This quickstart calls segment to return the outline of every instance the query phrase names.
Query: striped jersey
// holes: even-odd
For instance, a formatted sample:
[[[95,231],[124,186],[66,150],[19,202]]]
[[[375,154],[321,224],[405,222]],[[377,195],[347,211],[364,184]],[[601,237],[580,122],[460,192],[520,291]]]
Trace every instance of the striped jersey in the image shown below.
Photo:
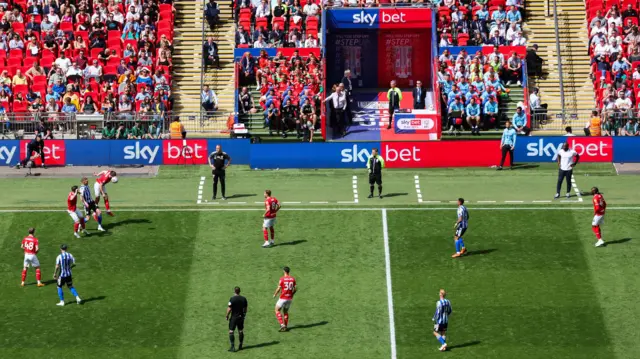
[[[71,268],[74,263],[75,263],[75,259],[70,253],[64,252],[63,251],[56,259],[56,265],[59,266],[60,270],[60,277],[71,277],[72,275]]]
[[[461,220],[458,225],[459,228],[464,228],[464,229],[468,228],[468,224],[469,216],[467,208],[463,205],[460,205],[457,210],[457,215],[458,219],[462,219]]]
[[[84,185],[82,185],[79,190],[83,200],[85,203],[90,204],[94,202],[93,197],[92,199],[91,191],[88,186]]]
[[[452,312],[450,301],[447,299],[441,299],[437,301],[435,313],[433,317],[433,321],[437,324],[448,324],[448,319]]]

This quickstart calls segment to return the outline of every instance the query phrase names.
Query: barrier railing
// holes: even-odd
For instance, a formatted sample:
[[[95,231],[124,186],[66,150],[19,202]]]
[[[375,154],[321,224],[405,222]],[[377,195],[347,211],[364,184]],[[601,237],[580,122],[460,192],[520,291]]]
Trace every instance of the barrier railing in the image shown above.
[[[548,111],[544,108],[531,109],[532,126],[534,130],[554,132],[564,132],[567,126],[571,126],[574,134],[579,135],[583,133],[582,129],[588,127],[591,120],[594,116],[600,118],[602,123],[611,118],[614,128],[621,129],[631,120],[636,124],[640,119],[640,109],[631,109],[624,111],[614,110],[608,111],[598,111],[595,109],[584,109],[573,111]]]

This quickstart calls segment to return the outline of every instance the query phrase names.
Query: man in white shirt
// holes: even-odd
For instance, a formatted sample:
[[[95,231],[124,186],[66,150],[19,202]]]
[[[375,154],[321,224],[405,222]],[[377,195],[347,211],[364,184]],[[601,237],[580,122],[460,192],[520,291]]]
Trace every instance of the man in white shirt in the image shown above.
[[[262,35],[259,35],[257,41],[254,42],[253,47],[256,48],[267,48],[268,46],[268,45],[264,40]]]
[[[593,52],[595,57],[600,56],[607,57],[610,53],[610,49],[608,44],[606,43],[604,38],[600,38],[599,42],[595,47]]]
[[[64,51],[60,51],[60,57],[55,60],[54,63],[61,69],[63,73],[66,73],[70,66],[71,66],[71,62],[69,58],[66,58]]]
[[[511,43],[511,46],[522,46],[526,45],[526,39],[522,36],[522,32],[520,31],[518,31],[514,36],[514,37]]]
[[[256,9],[255,16],[257,18],[267,17],[270,15],[271,11],[270,6],[267,2],[266,0],[263,0],[260,4]]]
[[[214,91],[210,89],[208,85],[204,85],[203,90],[201,94],[201,105],[207,112],[216,111],[218,108],[218,99]]]
[[[98,60],[94,59],[92,65],[89,66],[84,70],[85,80],[88,81],[92,78],[93,78],[98,82],[100,82],[100,78],[102,75],[102,67],[98,64]]]
[[[48,15],[47,13],[47,17],[49,21],[55,25],[57,25],[60,21],[60,20],[59,16],[55,13],[55,9],[52,7],[50,7],[50,10]]]
[[[303,13],[308,16],[317,16],[319,9],[318,5],[315,5],[317,4],[311,2],[311,0],[307,0],[306,5],[304,5],[303,9]]]
[[[571,183],[572,174],[574,166],[578,163],[580,156],[577,152],[570,148],[568,142],[564,142],[562,149],[559,150],[557,154],[557,161],[559,169],[556,192],[554,198],[557,199],[559,198],[563,180],[566,178],[566,185],[567,189],[566,193],[566,197],[570,199]]]

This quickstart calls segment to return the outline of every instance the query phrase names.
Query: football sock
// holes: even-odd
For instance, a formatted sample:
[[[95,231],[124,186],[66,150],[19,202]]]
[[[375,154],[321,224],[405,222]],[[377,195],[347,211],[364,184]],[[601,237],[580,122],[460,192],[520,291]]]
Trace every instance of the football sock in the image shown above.
[[[63,291],[61,287],[57,287],[58,295],[61,301],[65,300],[64,299]]]
[[[458,239],[459,240],[455,240],[455,244],[456,252],[458,252],[459,254],[460,250],[460,240]]]
[[[373,197],[374,190],[374,186],[372,184],[370,187],[370,193]]]
[[[244,338],[244,334],[245,333],[241,332],[239,334],[239,344],[242,345],[243,343]]]
[[[271,240],[274,240],[275,234],[275,232],[274,227],[270,227],[269,229],[270,229]]]
[[[81,228],[84,229],[85,229],[85,222],[83,217],[82,217],[78,220],[80,220],[80,224],[79,222]]]
[[[75,288],[73,287],[71,287],[70,290],[73,296],[74,295],[76,297],[80,296],[79,295]]]
[[[463,238],[459,238],[460,248],[461,249],[465,248],[465,247],[464,243]]]
[[[600,226],[592,226],[592,229],[597,239],[600,240],[602,236],[601,235],[601,231]]]
[[[268,239],[268,232],[266,228],[263,229],[264,240],[267,241],[268,241],[269,237]]]
[[[282,314],[278,311],[277,313],[276,311],[276,316],[278,321],[280,325],[283,325],[284,324]]]
[[[36,278],[39,283],[41,280],[41,271],[40,269],[36,269]],[[25,274],[26,276],[26,272],[25,270]]]
[[[102,216],[101,214],[97,216],[97,221],[100,226],[102,222]]]
[[[381,195],[382,190],[382,186],[378,186],[378,195]]]
[[[109,200],[105,198],[104,202],[105,204],[105,209],[108,211],[110,211],[110,207]]]
[[[23,269],[21,277],[22,278],[21,280],[23,283],[26,279],[27,274],[27,270],[25,269]]]
[[[229,336],[230,345],[233,346],[234,346],[235,342],[235,337],[233,333],[230,333]]]
[[[76,232],[77,234],[79,226],[79,222],[75,222],[74,225],[74,232]]]
[[[438,339],[439,341],[442,345],[446,344],[445,338],[441,336],[440,335]]]
[[[286,326],[288,325],[289,317],[288,313],[285,313],[284,316],[284,325]]]
[[[213,188],[213,197],[217,197],[217,183],[214,182],[213,186],[212,184]]]

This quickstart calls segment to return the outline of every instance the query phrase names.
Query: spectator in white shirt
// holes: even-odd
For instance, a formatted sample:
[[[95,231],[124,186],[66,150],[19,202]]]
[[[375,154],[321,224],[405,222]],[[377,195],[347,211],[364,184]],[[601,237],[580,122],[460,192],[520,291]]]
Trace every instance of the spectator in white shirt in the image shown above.
[[[100,82],[100,78],[102,75],[102,68],[99,64],[97,59],[93,59],[92,65],[88,66],[87,67],[84,71],[85,80],[88,81],[92,78],[93,78],[98,82]]]
[[[508,42],[512,42],[515,35],[519,30],[516,23],[511,23],[508,28],[506,32],[505,38]]]
[[[610,43],[609,48],[609,52],[612,61],[616,58],[618,54],[622,54],[623,53],[623,49],[622,48],[619,44],[617,40],[614,40]]]
[[[318,42],[316,38],[312,35],[309,35],[305,41],[305,46],[303,47],[310,48],[314,48],[318,47]]]
[[[49,21],[55,25],[57,25],[60,21],[60,20],[59,16],[55,13],[55,9],[52,7],[50,7],[49,12],[49,14],[47,14],[47,19],[48,17]]]
[[[615,101],[615,105],[619,111],[625,112],[632,108],[632,103],[630,99],[623,93],[625,92],[621,92],[619,96],[621,96]]]
[[[308,16],[317,16],[318,12],[319,12],[319,8],[316,4],[311,2],[311,0],[307,0],[305,5],[303,8],[303,13]]]
[[[615,26],[621,27],[622,25],[622,18],[616,13],[615,13],[611,15],[610,16],[607,20],[609,25],[610,24],[615,24]]]
[[[511,43],[511,46],[522,46],[526,45],[526,39],[522,36],[522,32],[520,31],[518,31],[514,36],[514,37]]]
[[[633,80],[640,80],[640,66],[638,66],[635,70],[632,75]]]
[[[63,73],[66,73],[70,66],[71,66],[71,62],[69,58],[66,58],[64,51],[60,51],[60,57],[55,60],[54,63],[61,69]]]
[[[598,19],[595,23],[595,27],[591,28],[590,36],[592,37],[596,35],[597,34],[608,34],[606,26],[602,24]]]
[[[267,0],[262,0],[262,1],[258,7],[256,8],[255,17],[258,18],[266,17],[270,16],[271,12],[271,10],[270,6],[267,2]]]
[[[595,47],[593,51],[594,56],[598,56],[607,57],[610,55],[610,48],[608,44],[606,44],[605,39],[601,37],[600,41]]]
[[[111,13],[113,17],[113,21],[115,21],[121,24],[125,23],[124,22],[124,15],[120,12],[118,8],[117,8]]]
[[[268,45],[264,40],[262,35],[259,35],[257,41],[254,42],[253,47],[256,48],[267,48],[268,46]]]

